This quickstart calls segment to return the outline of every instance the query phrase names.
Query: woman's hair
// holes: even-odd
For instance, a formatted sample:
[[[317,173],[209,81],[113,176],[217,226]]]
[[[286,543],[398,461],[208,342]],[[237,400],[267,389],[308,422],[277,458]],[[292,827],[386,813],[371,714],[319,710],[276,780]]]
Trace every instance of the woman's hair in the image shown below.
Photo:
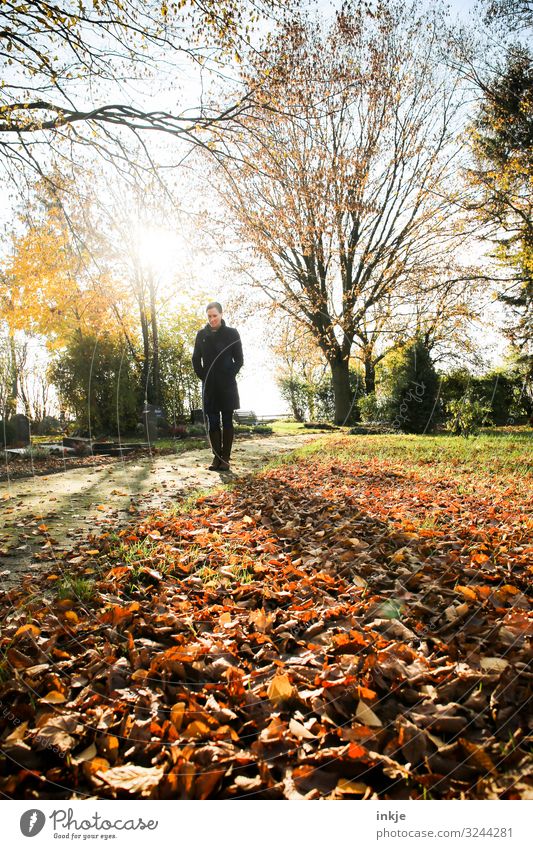
[[[219,313],[222,313],[222,307],[220,303],[218,302],[211,302],[207,305],[206,309],[206,313],[209,309],[216,308]]]

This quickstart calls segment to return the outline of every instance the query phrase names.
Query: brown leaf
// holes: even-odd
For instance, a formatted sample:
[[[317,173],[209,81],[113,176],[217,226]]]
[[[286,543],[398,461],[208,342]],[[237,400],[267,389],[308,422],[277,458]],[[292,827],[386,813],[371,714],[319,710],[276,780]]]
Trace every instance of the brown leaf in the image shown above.
[[[44,697],[39,701],[49,704],[60,704],[68,701],[64,694],[56,690],[52,690]]]

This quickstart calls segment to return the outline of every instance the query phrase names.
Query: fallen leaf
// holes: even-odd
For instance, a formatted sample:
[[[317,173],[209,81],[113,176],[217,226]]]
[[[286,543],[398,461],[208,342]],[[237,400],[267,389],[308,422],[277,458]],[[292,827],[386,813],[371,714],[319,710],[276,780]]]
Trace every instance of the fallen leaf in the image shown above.
[[[269,684],[267,692],[268,698],[275,703],[285,701],[293,696],[294,688],[290,681],[289,677],[285,674],[277,674]]]
[[[33,624],[26,624],[19,627],[16,632],[14,636],[15,639],[21,636],[28,635],[35,636],[33,637],[39,636],[40,632],[39,628]]]
[[[366,703],[360,700],[356,709],[355,718],[364,725],[371,727],[381,727],[383,724],[379,718]]]
[[[102,780],[104,784],[117,791],[124,791],[134,795],[138,795],[142,797],[149,797],[157,787],[161,781],[165,772],[164,767],[144,767],[131,764],[127,764],[96,772],[97,776]]]

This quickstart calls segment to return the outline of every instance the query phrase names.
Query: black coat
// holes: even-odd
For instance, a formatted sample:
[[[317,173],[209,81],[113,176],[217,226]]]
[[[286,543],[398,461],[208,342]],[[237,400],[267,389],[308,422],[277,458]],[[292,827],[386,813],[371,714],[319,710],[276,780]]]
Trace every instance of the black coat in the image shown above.
[[[203,408],[205,413],[215,413],[220,411],[239,409],[240,405],[236,377],[243,364],[243,356],[241,340],[237,329],[228,327],[222,319],[220,330],[213,332],[208,324],[197,333],[192,360],[195,373],[202,382],[202,390]]]

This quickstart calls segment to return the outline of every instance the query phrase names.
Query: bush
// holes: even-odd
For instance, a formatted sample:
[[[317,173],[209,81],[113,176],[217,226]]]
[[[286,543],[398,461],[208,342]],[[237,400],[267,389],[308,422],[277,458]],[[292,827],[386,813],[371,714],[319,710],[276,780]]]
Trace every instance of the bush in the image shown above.
[[[44,417],[41,421],[34,423],[33,432],[39,435],[56,435],[62,432],[60,421],[56,417],[48,415]]]
[[[366,423],[371,422],[384,422],[388,421],[389,414],[388,405],[384,402],[378,399],[375,392],[373,392],[359,399],[358,404],[361,420]]]
[[[448,419],[454,419],[458,408],[458,404],[477,402],[488,411],[487,415],[493,424],[498,426],[502,425],[526,423],[531,413],[531,400],[524,386],[524,375],[517,367],[507,369],[496,369],[480,376],[473,375],[465,369],[458,369],[443,376],[442,381],[442,394],[444,410]]]
[[[475,398],[471,392],[467,392],[460,400],[455,399],[450,402],[448,406],[449,418],[445,425],[448,430],[454,434],[466,437],[477,434],[482,426],[488,424],[487,418],[490,412],[490,407]]]
[[[191,437],[192,436],[206,436],[206,428],[204,425],[197,424],[193,425],[187,425],[187,436]]]
[[[303,422],[308,418],[311,407],[312,409],[314,391],[310,384],[306,381],[297,377],[284,377],[278,380],[278,385],[281,397],[289,406],[294,417],[297,422]]]

